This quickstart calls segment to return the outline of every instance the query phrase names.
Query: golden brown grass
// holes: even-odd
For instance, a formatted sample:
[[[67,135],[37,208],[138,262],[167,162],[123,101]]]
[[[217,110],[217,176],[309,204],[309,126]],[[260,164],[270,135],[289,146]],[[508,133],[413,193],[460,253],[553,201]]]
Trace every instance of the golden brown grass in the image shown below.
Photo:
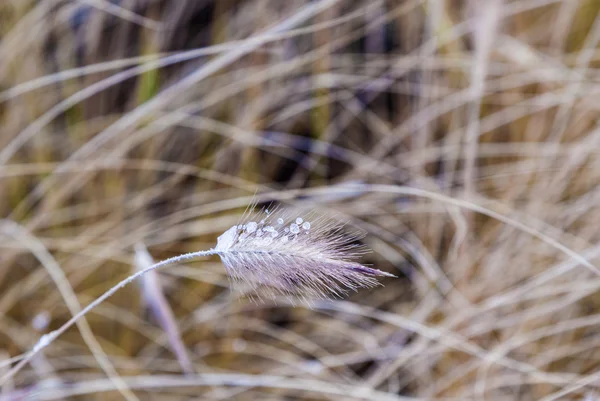
[[[600,383],[600,247],[600,132],[599,128],[600,4],[595,0],[385,1],[294,1],[6,0],[0,3],[0,376],[0,400],[28,399],[391,400],[593,400]],[[216,258],[161,269],[153,279],[125,288],[95,309],[16,374],[6,374],[40,339],[134,270],[134,245],[142,242],[155,260],[212,247],[218,235],[235,223],[254,199],[336,214],[367,234],[363,242],[374,250],[361,261],[401,277],[384,281],[385,287],[361,291],[346,300],[317,303],[312,310],[286,301],[255,303],[230,293],[224,269]]]

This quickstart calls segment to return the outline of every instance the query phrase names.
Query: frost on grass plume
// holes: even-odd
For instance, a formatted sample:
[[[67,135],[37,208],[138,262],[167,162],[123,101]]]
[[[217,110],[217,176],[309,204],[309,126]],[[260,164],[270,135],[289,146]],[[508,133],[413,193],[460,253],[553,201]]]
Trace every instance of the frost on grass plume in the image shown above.
[[[363,253],[363,248],[352,243],[357,237],[343,234],[341,224],[321,217],[305,218],[285,215],[281,213],[267,213],[244,223],[233,226],[219,237],[214,251],[219,255],[234,285],[244,284],[250,287],[250,291],[260,296],[274,297],[278,295],[293,295],[310,298],[341,297],[351,290],[378,285],[377,276],[394,276],[360,264],[353,260]]]

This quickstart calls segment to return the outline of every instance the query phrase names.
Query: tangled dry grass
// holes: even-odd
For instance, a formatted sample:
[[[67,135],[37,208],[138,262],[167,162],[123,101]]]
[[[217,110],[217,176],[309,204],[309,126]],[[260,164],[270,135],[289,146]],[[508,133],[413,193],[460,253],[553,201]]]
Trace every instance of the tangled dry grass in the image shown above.
[[[317,1],[237,0],[6,0],[0,3],[0,377],[0,400],[110,399],[169,400],[594,400],[600,383],[600,247],[600,184],[597,69],[600,65],[600,4],[594,0],[321,0]],[[341,300],[316,302],[311,309],[285,300],[254,302],[229,291],[226,273],[217,258],[186,263],[157,271],[98,306],[16,373],[12,370],[44,334],[54,330],[117,282],[154,261],[214,246],[217,237],[234,224],[252,200],[333,215],[367,234],[361,241],[374,251],[359,261],[399,277]]]

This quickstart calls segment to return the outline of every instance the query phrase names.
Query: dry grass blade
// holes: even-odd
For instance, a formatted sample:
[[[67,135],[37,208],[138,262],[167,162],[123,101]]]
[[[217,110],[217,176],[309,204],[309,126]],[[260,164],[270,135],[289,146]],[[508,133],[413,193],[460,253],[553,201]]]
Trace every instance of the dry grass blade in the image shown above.
[[[150,310],[166,333],[174,353],[175,353],[184,373],[189,374],[195,373],[195,370],[181,337],[174,314],[163,292],[159,277],[157,271],[150,271],[141,278],[142,292],[144,299]],[[139,242],[135,248],[135,262],[136,270],[141,271],[146,269],[154,264],[154,260],[144,245]]]

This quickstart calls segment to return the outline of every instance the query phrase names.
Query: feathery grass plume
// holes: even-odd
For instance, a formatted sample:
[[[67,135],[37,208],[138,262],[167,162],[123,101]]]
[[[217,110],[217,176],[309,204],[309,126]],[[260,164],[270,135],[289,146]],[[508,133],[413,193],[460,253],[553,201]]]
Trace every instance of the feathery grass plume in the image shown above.
[[[396,277],[391,274],[365,266],[353,261],[366,250],[355,242],[358,236],[343,233],[344,225],[334,220],[312,214],[304,217],[297,217],[281,212],[273,213],[266,211],[257,216],[256,221],[249,219],[232,227],[219,236],[215,248],[183,254],[153,264],[129,276],[112,287],[76,314],[59,328],[42,336],[30,352],[4,375],[0,377],[0,387],[40,352],[71,327],[80,319],[119,290],[143,275],[159,268],[188,260],[214,255],[219,255],[233,284],[246,283],[257,297],[296,296],[309,302],[311,298],[341,297],[351,290],[380,285],[376,278],[381,276]]]
[[[306,299],[315,298],[342,297],[350,290],[378,285],[377,276],[395,276],[360,264],[354,260],[365,252],[365,248],[355,243],[357,235],[347,234],[342,231],[343,225],[334,220],[312,214],[304,218],[279,211],[271,212],[267,211],[232,227],[219,237],[215,249],[221,258],[234,287],[240,284],[248,285],[252,293],[258,296],[274,297],[278,295],[297,296]]]

